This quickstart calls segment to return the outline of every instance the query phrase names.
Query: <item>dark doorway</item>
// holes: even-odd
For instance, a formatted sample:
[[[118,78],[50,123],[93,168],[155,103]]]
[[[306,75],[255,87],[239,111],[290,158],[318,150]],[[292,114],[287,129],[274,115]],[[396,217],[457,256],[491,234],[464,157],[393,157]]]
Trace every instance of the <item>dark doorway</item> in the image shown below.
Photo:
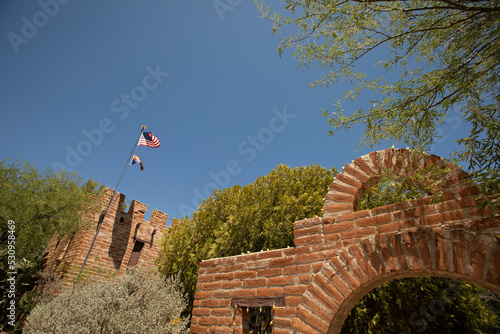
[[[131,267],[135,266],[138,263],[141,251],[142,251],[144,244],[144,242],[138,241],[136,241],[133,248],[131,256],[129,262],[128,266]]]

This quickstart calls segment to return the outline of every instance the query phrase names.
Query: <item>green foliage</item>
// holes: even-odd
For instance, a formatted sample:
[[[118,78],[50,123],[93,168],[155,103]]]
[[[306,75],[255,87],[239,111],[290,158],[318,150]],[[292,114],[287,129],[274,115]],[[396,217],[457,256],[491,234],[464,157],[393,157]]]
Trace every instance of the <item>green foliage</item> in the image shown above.
[[[19,320],[22,314],[28,314],[31,310],[35,301],[31,298],[35,296],[32,291],[38,281],[39,276],[43,269],[45,264],[45,259],[40,257],[32,260],[19,259],[15,268],[15,274],[10,274],[12,271],[9,265],[3,265],[8,263],[8,254],[6,249],[0,249],[0,260],[2,264],[0,268],[0,307],[1,311],[0,332],[11,332],[20,327]],[[11,300],[15,300],[15,319],[8,318],[9,312],[7,309]],[[11,282],[7,280],[12,278],[15,280],[15,290],[13,293]],[[12,296],[14,292],[14,299]]]
[[[165,279],[160,277],[156,272],[138,269],[134,269],[110,282],[96,282],[74,288],[63,293],[49,302],[37,305],[28,317],[24,331],[28,334],[57,333],[115,333],[119,334],[134,333],[183,333],[189,319],[181,318],[181,313],[187,305],[178,277]]]
[[[484,194],[489,195],[491,199],[482,205],[490,204],[493,207],[500,208],[500,181],[500,149],[500,116],[497,108],[496,110],[481,110],[469,113],[466,119],[472,126],[471,135],[457,141],[464,145],[466,149],[457,153],[461,160],[469,162],[470,168],[474,170],[473,176],[478,180]]]
[[[27,162],[8,163],[8,160],[0,161],[0,228],[2,232],[0,244],[3,250],[7,245],[7,234],[8,220],[15,221],[15,250],[17,259],[34,260],[42,254],[50,239],[56,231],[62,235],[75,232],[83,220],[81,213],[94,207],[98,185],[95,181],[90,180],[85,183],[74,173],[71,174],[65,171],[55,172],[49,169],[44,172],[40,172]]]
[[[323,68],[327,74],[310,85],[326,87],[348,81],[351,85],[335,103],[335,111],[324,110],[324,115],[332,128],[330,135],[359,124],[365,128],[359,145],[373,147],[386,140],[404,143],[413,149],[429,150],[437,135],[438,126],[446,122],[446,117],[453,111],[459,111],[472,128],[471,135],[458,141],[461,145],[456,157],[469,164],[471,173],[488,195],[499,195],[500,140],[500,6],[497,1],[478,0],[464,1],[392,1],[366,0],[352,1],[334,0],[330,1],[284,0],[287,16],[271,13],[262,0],[259,5],[262,15],[273,23],[273,33],[284,31],[285,35],[278,47],[279,54],[290,48],[302,67],[316,65]],[[346,112],[341,105],[362,97],[371,96],[373,100],[356,110]],[[498,207],[497,200],[488,203]]]
[[[364,194],[359,201],[357,209],[358,211],[368,209],[370,209],[395,203],[403,202],[426,196],[427,194],[421,190],[412,186],[394,181],[389,182],[380,182],[368,189]]]
[[[322,208],[325,195],[336,173],[335,169],[328,170],[317,165],[293,168],[280,165],[267,175],[260,177],[253,183],[242,187],[238,185],[215,192],[208,198],[204,200],[192,218],[185,217],[181,220],[175,220],[165,232],[161,242],[161,247],[158,263],[160,272],[169,275],[181,272],[181,278],[192,304],[195,290],[199,263],[204,259],[230,256],[248,252],[257,252],[263,250],[284,248],[293,245],[293,221],[322,215]]]
[[[22,296],[33,288],[38,279],[45,262],[42,255],[50,239],[56,231],[61,235],[74,233],[83,221],[82,213],[91,212],[96,203],[96,195],[99,188],[97,183],[92,180],[82,183],[80,178],[75,174],[70,174],[64,171],[56,172],[48,169],[44,172],[40,172],[27,162],[18,161],[11,163],[7,160],[2,160],[0,164],[0,234],[0,260],[3,264],[0,270],[0,306],[2,313],[0,324],[6,329],[8,320],[5,313],[9,301],[8,292],[10,285],[7,280],[10,276],[7,272],[16,272],[16,300],[17,310],[27,312],[33,307],[34,297],[32,293],[25,295],[25,299],[21,300]],[[19,320],[19,311],[16,316]]]
[[[413,278],[390,281],[371,291],[357,303],[344,323],[341,333],[363,334],[370,333],[471,333],[496,333],[500,325],[500,316],[492,311],[482,296],[488,294],[484,289],[471,284],[438,277],[417,277]]]

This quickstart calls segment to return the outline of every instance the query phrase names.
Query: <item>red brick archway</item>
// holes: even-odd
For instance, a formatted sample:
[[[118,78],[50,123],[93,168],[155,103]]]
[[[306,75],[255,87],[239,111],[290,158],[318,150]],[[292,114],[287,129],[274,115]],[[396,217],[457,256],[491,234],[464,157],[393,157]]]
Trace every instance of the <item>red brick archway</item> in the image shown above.
[[[275,305],[273,333],[339,333],[345,319],[356,302],[372,289],[389,280],[423,275],[447,277],[472,282],[500,294],[500,225],[497,218],[485,218],[493,212],[480,212],[476,208],[480,202],[478,188],[464,182],[467,173],[434,155],[421,154],[416,161],[408,150],[387,150],[370,153],[346,165],[331,185],[325,200],[322,218],[305,219],[294,223],[295,247],[291,248],[203,261],[200,265],[191,329],[192,333],[243,333],[243,323],[241,316],[245,306],[254,303]],[[424,169],[431,166],[448,169],[437,177],[442,182],[438,187],[442,192],[441,200],[435,203],[432,196],[364,211],[355,211],[359,199],[368,188],[379,181],[385,171],[402,177],[413,176],[416,169]],[[426,184],[416,183],[423,188]]]
[[[322,268],[315,276],[301,299],[292,323],[294,329],[300,333],[339,333],[343,323],[353,307],[366,293],[385,282],[395,279],[419,276],[438,276],[466,281],[483,286],[499,294],[498,277],[498,258],[500,254],[496,237],[489,235],[472,233],[457,229],[444,229],[439,232],[427,227],[418,230],[383,236],[372,239],[368,238],[339,251],[333,259],[324,264]],[[495,253],[484,252],[485,245],[496,249]],[[497,261],[496,265],[491,265],[492,261]]]

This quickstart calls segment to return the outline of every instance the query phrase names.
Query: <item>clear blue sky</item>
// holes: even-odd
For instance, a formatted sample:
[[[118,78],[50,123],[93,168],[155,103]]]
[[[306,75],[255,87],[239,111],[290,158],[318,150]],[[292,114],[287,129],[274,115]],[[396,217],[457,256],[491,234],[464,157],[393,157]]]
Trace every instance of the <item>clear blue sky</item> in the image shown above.
[[[345,87],[339,86],[311,91],[308,84],[321,75],[319,69],[297,70],[297,63],[288,52],[280,59],[276,50],[279,36],[271,36],[271,23],[262,20],[253,2],[220,0],[146,1],[115,0],[101,1],[52,0],[30,1],[3,0],[0,4],[0,106],[2,122],[0,159],[8,158],[26,160],[42,170],[47,166],[56,166],[77,171],[84,180],[91,178],[112,188],[116,185],[143,124],[161,141],[161,148],[137,147],[135,153],[142,159],[145,169],[142,173],[137,165],[128,167],[118,188],[130,200],[136,199],[149,205],[149,213],[155,208],[169,214],[169,219],[191,213],[199,201],[217,187],[249,184],[259,176],[267,174],[279,164],[293,166],[319,165],[337,168],[374,149],[356,150],[361,128],[329,138],[327,121],[321,116],[321,109],[332,104]],[[447,157],[455,149],[453,137],[465,130],[465,122],[457,117],[449,126],[440,128],[442,136],[432,153]],[[226,11],[217,10],[213,4],[225,4]]]

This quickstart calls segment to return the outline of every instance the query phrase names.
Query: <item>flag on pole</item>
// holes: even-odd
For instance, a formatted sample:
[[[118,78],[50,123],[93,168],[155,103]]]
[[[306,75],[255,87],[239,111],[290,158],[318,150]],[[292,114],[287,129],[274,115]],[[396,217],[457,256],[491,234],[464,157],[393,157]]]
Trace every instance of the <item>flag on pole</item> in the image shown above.
[[[145,146],[153,148],[156,148],[160,146],[159,140],[154,136],[152,132],[143,132],[141,135],[138,145],[139,146]]]
[[[141,171],[145,169],[144,168],[142,162],[138,156],[136,155],[134,155],[130,163],[130,165],[135,165],[133,164],[139,163],[140,165]]]

